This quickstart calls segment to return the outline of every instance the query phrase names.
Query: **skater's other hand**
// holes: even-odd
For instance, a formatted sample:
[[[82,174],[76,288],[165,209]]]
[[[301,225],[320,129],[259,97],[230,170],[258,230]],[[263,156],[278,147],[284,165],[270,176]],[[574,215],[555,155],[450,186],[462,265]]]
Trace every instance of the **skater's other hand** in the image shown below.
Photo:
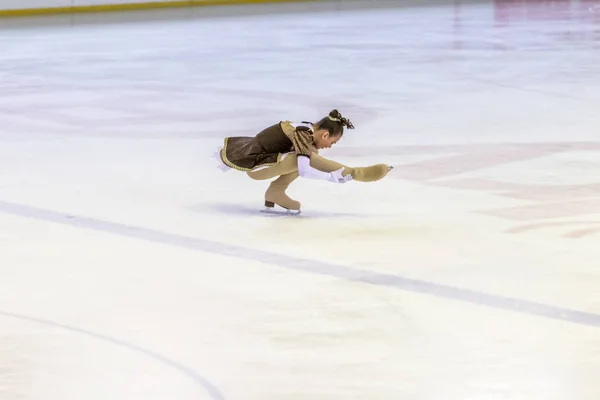
[[[342,184],[347,182],[353,180],[352,174],[348,174],[345,176],[342,175],[343,171],[345,168],[343,167],[338,170],[331,172],[331,177],[327,180],[333,183],[338,183]]]

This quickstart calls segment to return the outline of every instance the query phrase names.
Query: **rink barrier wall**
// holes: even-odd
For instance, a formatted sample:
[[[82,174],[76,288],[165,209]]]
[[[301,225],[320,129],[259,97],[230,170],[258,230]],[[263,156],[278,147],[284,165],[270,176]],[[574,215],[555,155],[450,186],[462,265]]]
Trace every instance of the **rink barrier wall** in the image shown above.
[[[137,2],[125,0],[118,3],[99,3],[106,1],[110,2],[111,0],[22,0],[11,1],[0,0],[0,17],[6,17],[29,16],[49,14],[84,13],[119,11],[139,10],[210,6],[253,4],[282,3],[313,2],[319,0],[196,0],[162,1],[151,1],[146,0]]]

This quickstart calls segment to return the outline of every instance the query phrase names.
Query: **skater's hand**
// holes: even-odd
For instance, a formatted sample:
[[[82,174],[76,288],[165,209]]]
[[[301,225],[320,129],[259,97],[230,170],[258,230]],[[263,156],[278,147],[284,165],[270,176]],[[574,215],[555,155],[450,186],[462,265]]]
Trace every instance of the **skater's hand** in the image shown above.
[[[351,174],[346,174],[348,175],[344,176],[342,174],[344,167],[343,167],[338,170],[334,171],[330,173],[331,175],[329,179],[327,180],[333,183],[338,183],[342,184],[347,182],[353,180],[353,178]]]

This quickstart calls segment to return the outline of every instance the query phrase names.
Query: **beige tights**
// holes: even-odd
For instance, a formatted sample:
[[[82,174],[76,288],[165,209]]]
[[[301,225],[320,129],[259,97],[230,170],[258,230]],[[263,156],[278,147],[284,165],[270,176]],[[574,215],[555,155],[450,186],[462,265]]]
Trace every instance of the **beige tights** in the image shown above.
[[[298,171],[297,158],[296,154],[290,154],[278,163],[274,165],[260,170],[247,172],[248,176],[256,180],[264,180],[273,178],[277,176],[279,177],[271,182],[265,194],[265,206],[272,207],[276,204],[290,210],[299,210],[301,206],[299,202],[292,199],[285,193],[288,187],[299,175]]]
[[[342,175],[346,175],[351,174],[354,180],[362,182],[371,182],[379,180],[386,176],[391,168],[385,164],[378,164],[366,167],[349,167],[334,161],[326,159],[315,153],[314,152],[311,156],[310,166],[324,172],[332,172],[344,168]]]
[[[248,176],[256,180],[264,180],[279,177],[270,183],[270,185],[265,194],[265,205],[272,208],[275,204],[291,210],[299,210],[301,206],[299,202],[294,200],[287,196],[285,192],[290,184],[299,176],[298,172],[297,155],[293,154],[289,154],[285,158],[275,165],[255,171],[251,171],[247,172]],[[310,161],[311,167],[324,172],[332,172],[344,168],[342,175],[352,174],[354,180],[364,182],[371,182],[379,180],[386,176],[390,169],[387,165],[381,164],[365,167],[352,168],[331,160],[325,159],[316,153],[312,153]]]

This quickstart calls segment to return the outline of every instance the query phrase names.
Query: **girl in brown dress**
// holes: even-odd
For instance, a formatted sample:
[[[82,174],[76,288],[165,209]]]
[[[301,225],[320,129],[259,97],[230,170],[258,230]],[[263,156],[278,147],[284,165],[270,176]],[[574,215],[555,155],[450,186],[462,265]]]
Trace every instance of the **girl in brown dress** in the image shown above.
[[[355,129],[350,120],[342,116],[338,110],[332,110],[328,115],[315,124],[308,122],[295,123],[288,121],[282,121],[266,128],[253,137],[227,137],[224,141],[224,147],[220,150],[219,158],[227,167],[244,172],[253,179],[262,180],[278,177],[270,185],[265,194],[266,212],[274,212],[275,204],[295,214],[300,213],[300,203],[288,197],[285,192],[288,186],[298,177],[326,180],[333,183],[345,183],[352,180],[364,181],[374,181],[383,178],[391,168],[384,164],[363,168],[351,168],[319,156],[318,151],[324,148],[329,148],[340,140],[344,132],[344,128]]]

